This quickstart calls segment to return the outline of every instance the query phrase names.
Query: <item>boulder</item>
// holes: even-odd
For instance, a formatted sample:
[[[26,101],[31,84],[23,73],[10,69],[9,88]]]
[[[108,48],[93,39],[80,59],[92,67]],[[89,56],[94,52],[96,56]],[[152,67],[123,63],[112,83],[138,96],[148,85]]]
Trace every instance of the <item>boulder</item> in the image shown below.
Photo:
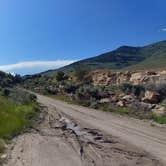
[[[110,103],[110,99],[108,98],[104,98],[100,100],[99,103],[103,104],[106,103]]]
[[[158,115],[162,116],[166,115],[166,107],[158,105],[153,109],[152,108],[152,112]]]
[[[122,100],[129,101],[133,101],[134,97],[131,95],[126,95],[124,96],[123,96]]]
[[[3,160],[7,159],[8,155],[7,157],[7,154],[2,154],[0,158]]]
[[[154,91],[149,91],[149,90],[145,92],[145,97],[143,98],[142,99],[143,102],[148,103],[154,103],[155,104],[159,102],[160,100],[160,94],[158,92]]]
[[[121,98],[121,99],[123,102],[125,106],[127,106],[132,105],[130,104],[134,101],[134,97],[131,95],[126,95]]]
[[[137,73],[133,73],[130,78],[130,82],[134,84],[134,85],[143,84],[146,78],[147,74],[143,72],[139,72]]]
[[[125,105],[124,102],[120,100],[120,101],[117,102],[117,106],[122,107],[126,106]]]

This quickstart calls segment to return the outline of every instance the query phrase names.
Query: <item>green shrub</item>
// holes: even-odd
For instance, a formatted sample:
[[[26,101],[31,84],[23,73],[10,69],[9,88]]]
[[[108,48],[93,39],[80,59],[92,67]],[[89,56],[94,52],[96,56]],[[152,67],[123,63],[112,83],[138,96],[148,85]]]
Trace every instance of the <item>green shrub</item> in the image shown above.
[[[90,108],[92,108],[97,109],[98,107],[98,100],[97,102],[96,98],[91,97],[89,101],[90,101]]]
[[[120,86],[120,87],[122,91],[126,94],[131,94],[132,92],[133,85],[129,83],[125,83]]]
[[[5,150],[5,141],[2,139],[0,139],[0,157],[2,153],[3,154]]]
[[[37,114],[37,106],[35,103],[20,105],[15,104],[8,99],[4,98],[5,97],[0,97],[0,138],[9,138],[16,135],[31,123],[32,118],[36,116]]]
[[[133,85],[132,92],[135,96],[140,97],[142,97],[144,95],[145,91],[145,89],[143,85]]]
[[[36,96],[35,95],[21,89],[8,89],[9,93],[8,91],[8,97],[13,100],[14,103],[21,104],[27,104],[35,101],[36,100]]]
[[[77,81],[84,81],[84,79],[87,73],[88,73],[87,70],[80,67],[76,69],[75,68],[74,76],[76,77]]]
[[[161,95],[161,98],[162,100],[166,98],[166,84],[158,84],[156,88],[157,92]]]
[[[76,89],[77,91],[78,86],[76,84],[68,82],[68,84],[67,82],[64,86],[64,91],[67,93],[75,93]]]
[[[142,97],[145,91],[145,89],[143,85],[134,85],[129,83],[125,83],[120,86],[120,87],[123,92],[128,95],[131,94],[133,94],[137,97]]]
[[[161,104],[166,107],[166,97],[162,102]]]
[[[120,107],[116,109],[116,112],[123,115],[125,114],[129,114],[130,113],[130,109],[126,107]]]
[[[106,87],[108,86],[104,87],[103,87],[105,91],[110,92],[116,93],[120,93],[121,92],[121,88],[120,87],[122,86],[116,85],[112,85],[110,86]]]
[[[6,88],[3,90],[3,95],[5,96],[9,96],[10,92],[10,90]]]
[[[166,116],[162,116],[154,114],[151,114],[150,119],[151,119],[158,123],[162,124],[166,124]]]
[[[56,75],[56,79],[58,82],[63,81],[68,79],[68,76],[62,71],[58,71]]]
[[[2,72],[1,70],[0,73],[0,86],[1,88],[12,87],[18,83],[20,83],[22,79],[21,78],[19,75],[14,76],[10,74]]]
[[[114,109],[111,105],[107,104],[100,104],[98,107],[98,109],[106,112],[114,112]]]
[[[79,99],[90,100],[92,98],[96,100],[100,99],[100,95],[99,90],[98,88],[91,85],[83,85],[85,86],[81,86],[81,87],[77,89],[76,93],[76,97]]]

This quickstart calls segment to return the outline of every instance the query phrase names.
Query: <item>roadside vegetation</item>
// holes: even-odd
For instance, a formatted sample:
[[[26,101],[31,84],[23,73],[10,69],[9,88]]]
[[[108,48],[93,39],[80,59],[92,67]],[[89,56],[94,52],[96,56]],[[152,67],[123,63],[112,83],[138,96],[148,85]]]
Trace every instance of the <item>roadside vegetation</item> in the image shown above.
[[[0,138],[7,139],[9,139],[16,135],[28,127],[32,125],[32,123],[31,123],[33,119],[37,114],[37,105],[35,102],[23,104],[17,104],[12,101],[12,100],[2,96],[0,96]]]
[[[117,85],[103,86],[94,86],[92,83],[92,79],[89,73],[89,71],[84,68],[79,68],[69,75],[61,71],[57,72],[54,76],[37,75],[32,79],[26,79],[22,82],[24,87],[45,95],[68,102],[68,103],[72,103],[88,107],[105,111],[110,112],[117,113],[122,115],[126,115],[142,119],[150,119],[158,123],[162,124],[166,123],[166,84],[144,84],[134,85],[128,82],[121,84]]]
[[[6,144],[14,137],[23,132],[27,129],[33,127],[31,126],[35,125],[35,121],[39,112],[38,105],[36,101],[36,97],[33,95],[27,92],[22,90],[23,89],[14,88],[17,84],[21,82],[21,77],[17,75],[15,77],[9,74],[8,74],[1,72],[0,73],[1,78],[0,76],[1,81],[0,86],[0,165],[2,161],[1,155],[2,157],[4,152],[6,148]]]

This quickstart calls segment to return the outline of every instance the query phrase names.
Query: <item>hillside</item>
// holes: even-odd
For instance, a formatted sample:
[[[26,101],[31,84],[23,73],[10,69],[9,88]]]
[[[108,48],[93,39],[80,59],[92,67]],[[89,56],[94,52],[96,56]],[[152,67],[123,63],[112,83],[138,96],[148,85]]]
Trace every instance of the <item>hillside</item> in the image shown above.
[[[146,65],[151,64],[155,64],[155,67],[160,67],[161,63],[160,65],[161,61],[164,64],[163,67],[166,67],[166,41],[160,41],[162,42],[155,43],[147,46],[141,47],[135,47],[127,46],[123,46],[113,51],[94,57],[77,62],[71,65],[64,68],[65,69],[67,69],[71,67],[84,66],[88,66],[89,68],[96,69],[121,69],[125,68],[129,66],[134,66],[132,67],[139,66],[144,66],[146,69]]]
[[[134,69],[134,70],[158,68],[165,68],[166,66],[166,40],[162,41],[148,45],[149,46],[139,47],[123,46],[113,51],[102,54],[98,56],[79,61],[72,64],[64,67],[58,70],[63,70],[69,72],[74,70],[74,69],[82,67],[94,70],[95,69],[107,69],[118,70],[123,69],[130,70]],[[54,74],[57,70],[52,70],[42,73],[42,74],[46,75],[50,75]]]

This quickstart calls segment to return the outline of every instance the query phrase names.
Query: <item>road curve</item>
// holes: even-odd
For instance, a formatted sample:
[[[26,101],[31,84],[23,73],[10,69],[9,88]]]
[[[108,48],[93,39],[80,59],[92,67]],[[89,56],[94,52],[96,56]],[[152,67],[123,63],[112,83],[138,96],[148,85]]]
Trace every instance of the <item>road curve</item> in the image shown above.
[[[147,122],[135,119],[134,118],[122,117],[118,115],[113,115],[110,113],[95,110],[80,106],[70,104],[44,96],[40,95],[37,94],[37,96],[38,102],[48,107],[54,107],[59,111],[71,117],[81,124],[81,123],[86,124],[91,127],[95,129],[98,129],[108,134],[119,137],[120,139],[125,141],[138,147],[148,152],[166,164],[166,129],[165,127],[161,127],[151,126],[149,122]]]

